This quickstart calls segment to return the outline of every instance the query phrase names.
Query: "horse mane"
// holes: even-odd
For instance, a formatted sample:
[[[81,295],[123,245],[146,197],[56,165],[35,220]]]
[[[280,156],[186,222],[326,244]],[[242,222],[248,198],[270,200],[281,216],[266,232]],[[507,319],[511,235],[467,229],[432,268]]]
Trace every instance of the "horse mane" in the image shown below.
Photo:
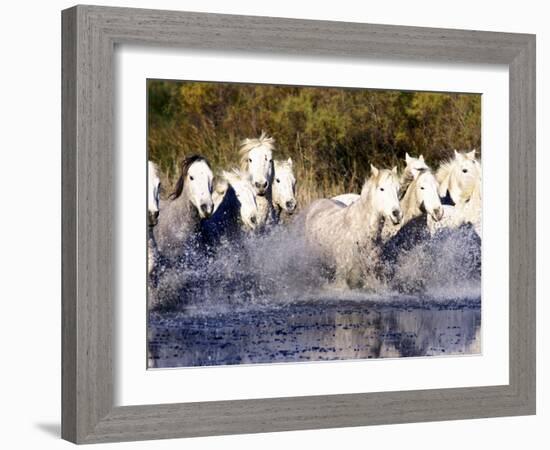
[[[457,161],[456,156],[453,155],[440,163],[439,167],[435,173],[436,179],[440,184],[446,180],[450,175],[451,171],[453,170],[454,166]],[[475,159],[474,161],[479,164],[479,160]],[[463,151],[461,154],[464,155]]]
[[[240,165],[242,170],[246,170],[247,164],[247,156],[250,151],[255,148],[263,145],[267,147],[272,151],[274,150],[274,146],[275,142],[274,138],[269,136],[263,130],[259,138],[247,138],[241,141],[239,149],[240,161]]]
[[[439,185],[439,193],[440,197],[445,197],[449,188],[450,178],[454,169],[455,165],[457,161],[456,156],[452,156],[446,160],[441,163],[435,174],[436,180]],[[470,190],[461,194],[462,199],[466,198],[467,200],[472,194],[472,192],[475,187],[474,185]],[[479,160],[474,158],[475,165],[479,171],[481,170]]]
[[[181,196],[183,190],[185,177],[186,177],[191,166],[195,163],[200,161],[204,162],[210,169],[210,166],[206,158],[200,155],[193,155],[184,159],[181,164],[181,173],[179,178],[176,184],[175,190],[170,194],[169,199],[174,200]]]
[[[442,162],[441,162],[435,174],[437,182],[440,184],[442,183],[449,177],[452,170],[455,162],[455,159],[456,158],[452,157]]]
[[[409,171],[404,171],[401,178],[400,183],[400,187],[398,197],[400,201],[403,198],[407,191],[409,187],[415,180],[413,174]],[[432,171],[429,169],[417,169],[419,173],[416,179],[422,174],[428,172]]]
[[[367,194],[372,187],[377,185],[385,179],[389,177],[392,178],[395,183],[399,183],[399,179],[397,175],[393,173],[391,169],[380,169],[376,176],[372,175],[368,177],[363,185],[361,192],[362,197]]]
[[[377,184],[381,182],[388,177],[393,179],[392,180],[396,183],[400,183],[399,182],[398,176],[389,169],[380,169],[378,174],[375,180]]]
[[[369,176],[365,181],[362,187],[360,194],[361,197],[366,198],[367,198],[370,191],[375,181],[372,176]]]

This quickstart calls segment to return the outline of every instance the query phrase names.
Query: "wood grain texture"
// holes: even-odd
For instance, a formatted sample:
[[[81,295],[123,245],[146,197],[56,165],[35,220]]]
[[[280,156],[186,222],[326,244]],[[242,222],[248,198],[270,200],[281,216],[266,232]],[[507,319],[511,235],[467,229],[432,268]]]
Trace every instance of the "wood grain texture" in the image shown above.
[[[69,441],[84,443],[261,432],[531,414],[535,413],[535,39],[532,35],[380,25],[85,6],[78,6],[62,12],[63,136],[62,140],[63,242],[62,320],[63,388],[62,436]],[[114,163],[113,86],[113,53],[115,44],[141,44],[192,49],[263,53],[293,57],[374,58],[460,63],[507,64],[510,74],[510,385],[488,387],[301,397],[160,405],[113,407],[113,329],[115,261],[113,251]]]
[[[62,197],[62,406],[62,435],[67,439],[76,441],[76,363],[77,357],[76,310],[77,306],[76,275],[77,260],[76,253],[76,213],[77,209],[76,194],[76,103],[77,99],[76,90],[76,63],[77,59],[76,44],[76,10],[72,9],[62,15],[62,33],[64,37],[62,43]]]

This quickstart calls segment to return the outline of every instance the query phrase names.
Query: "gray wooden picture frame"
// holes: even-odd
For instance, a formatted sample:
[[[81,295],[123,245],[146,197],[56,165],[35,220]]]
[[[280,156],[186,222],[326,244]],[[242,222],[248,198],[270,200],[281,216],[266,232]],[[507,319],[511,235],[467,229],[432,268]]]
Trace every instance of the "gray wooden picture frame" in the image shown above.
[[[263,432],[535,414],[535,39],[534,35],[225,15],[88,6],[78,6],[62,11],[62,438],[78,443],[87,443]],[[420,61],[502,64],[509,66],[510,120],[509,240],[510,248],[509,311],[509,384],[497,386],[244,400],[114,407],[113,398],[113,322],[114,304],[113,217],[114,103],[113,56],[116,44],[142,44],[168,47],[330,57],[402,59]]]

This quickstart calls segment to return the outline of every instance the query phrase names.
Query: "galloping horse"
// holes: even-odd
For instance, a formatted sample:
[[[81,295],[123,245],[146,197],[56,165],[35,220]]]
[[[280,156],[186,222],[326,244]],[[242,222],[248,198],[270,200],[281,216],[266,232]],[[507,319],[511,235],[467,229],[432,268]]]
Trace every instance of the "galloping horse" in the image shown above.
[[[391,220],[395,225],[402,221],[402,214],[398,198],[399,183],[396,166],[393,170],[379,169],[371,165],[371,175],[364,185],[359,199],[347,207],[336,201],[325,199],[315,201],[307,211],[305,221],[306,238],[313,251],[315,251],[324,265],[335,270],[335,281],[339,284],[348,284],[369,283],[368,277],[376,262],[382,227],[385,220]],[[368,264],[364,268],[365,259]]]
[[[291,158],[285,161],[274,160],[274,179],[272,189],[272,203],[274,210],[274,218],[276,223],[278,223],[282,212],[284,211],[289,214],[293,214],[297,204],[295,195],[296,189],[296,179],[293,170],[293,163]]]
[[[171,259],[179,257],[185,251],[184,247],[198,235],[201,220],[210,217],[213,211],[212,190],[213,173],[205,157],[195,155],[185,159],[181,165],[181,173],[176,185],[174,192],[170,195],[169,200],[162,203],[158,224],[155,228],[155,235],[159,250],[162,256]]]
[[[248,175],[238,170],[222,172],[221,180],[218,180],[216,189],[219,194],[224,194],[212,217],[202,222],[201,227],[202,232],[206,240],[210,246],[217,244],[221,238],[228,238],[234,240],[238,239],[243,233],[252,232],[257,228],[258,220],[258,210],[256,202],[255,191]]]
[[[241,158],[240,162],[241,170],[249,174],[251,178],[255,191],[257,205],[259,210],[258,221],[258,225],[262,227],[271,220],[273,212],[272,199],[272,186],[274,169],[272,153],[274,149],[274,139],[263,132],[260,137],[251,139],[248,138],[242,141],[239,151]]]

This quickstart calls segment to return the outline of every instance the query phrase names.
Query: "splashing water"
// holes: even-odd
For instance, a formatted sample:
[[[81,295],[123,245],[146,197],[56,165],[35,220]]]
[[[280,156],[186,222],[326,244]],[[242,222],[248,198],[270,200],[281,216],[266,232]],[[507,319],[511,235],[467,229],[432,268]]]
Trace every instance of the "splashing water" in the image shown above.
[[[268,233],[244,236],[238,239],[223,239],[213,248],[202,242],[190,246],[184,258],[175,263],[161,262],[149,287],[149,367],[176,367],[206,365],[326,360],[338,359],[475,353],[480,351],[479,328],[481,319],[480,240],[470,227],[440,231],[433,238],[423,231],[406,230],[384,247],[382,260],[377,269],[380,281],[375,290],[341,288],[332,283],[330,270],[322,267],[308,248],[299,223],[272,228]]]

